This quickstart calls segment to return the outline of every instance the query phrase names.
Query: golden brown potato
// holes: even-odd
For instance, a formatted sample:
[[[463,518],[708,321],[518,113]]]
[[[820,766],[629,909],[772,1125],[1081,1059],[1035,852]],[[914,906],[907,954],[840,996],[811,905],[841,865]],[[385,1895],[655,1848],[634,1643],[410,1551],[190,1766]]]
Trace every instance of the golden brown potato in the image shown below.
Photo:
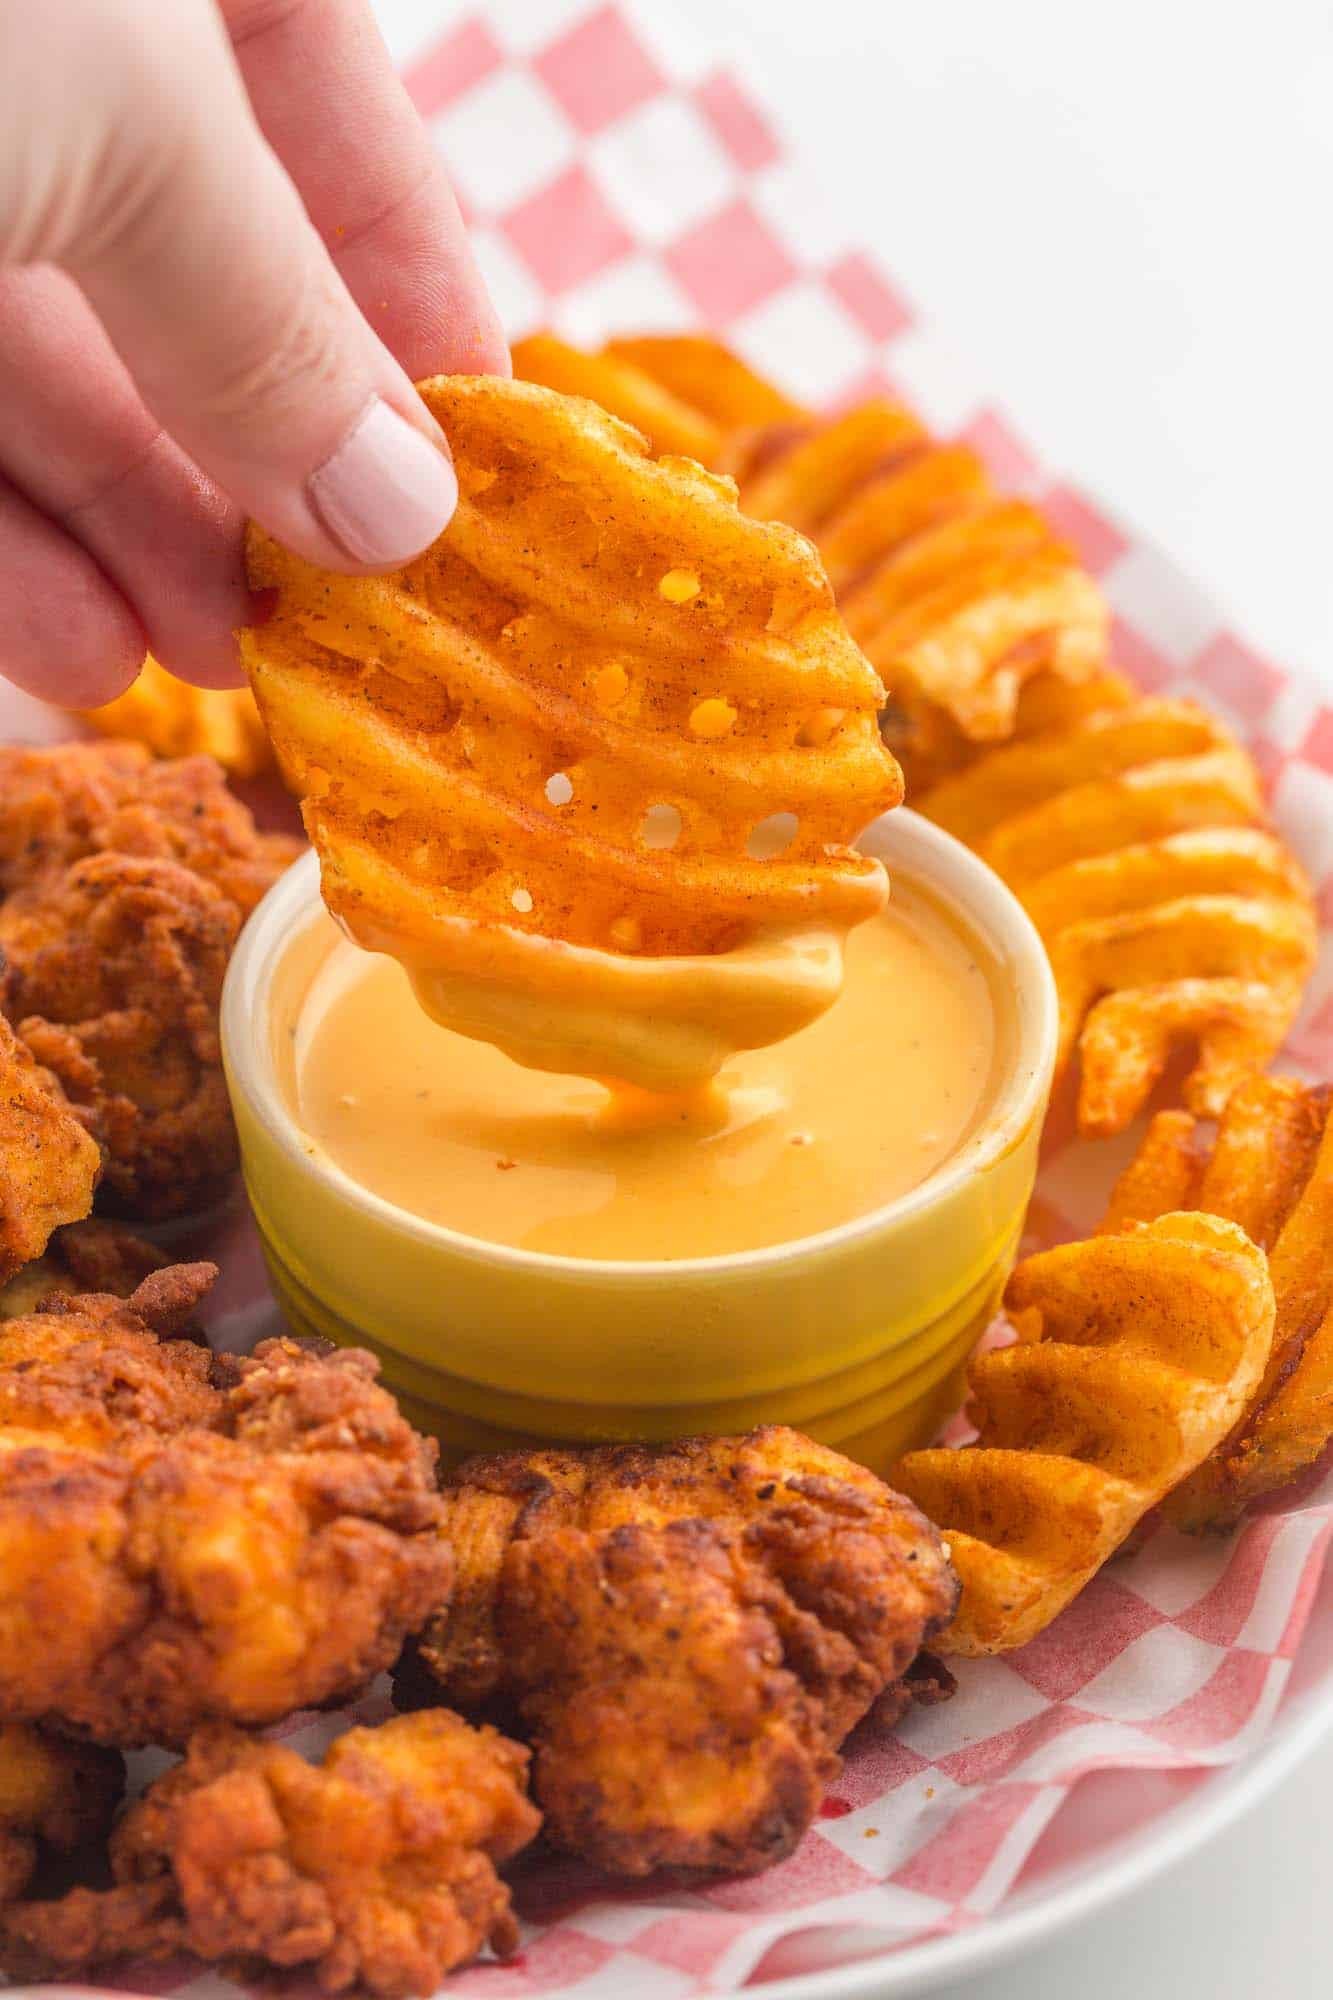
[[[1150,1509],[1186,1479],[1228,1433],[1263,1375],[1273,1340],[1274,1298],[1263,1255],[1239,1227],[1203,1213],[1173,1212],[1126,1234],[1097,1237],[1029,1257],[1014,1271],[1005,1300],[1018,1342],[977,1356],[969,1369],[977,1442],[960,1450],[938,1448],[909,1453],[892,1475],[944,1534],[964,1587],[958,1614],[937,1644],[941,1653],[971,1655],[1010,1651],[1035,1637],[1080,1591]]]
[[[1256,1077],[1239,1086],[1226,1106],[1211,1144],[1202,1142],[1195,1119],[1185,1112],[1165,1112],[1154,1119],[1137,1154],[1118,1181],[1102,1230],[1111,1234],[1158,1216],[1167,1207],[1190,1206],[1238,1224],[1267,1255],[1276,1304],[1276,1326],[1270,1361],[1236,1425],[1194,1475],[1171,1495],[1166,1510],[1179,1525],[1190,1529],[1230,1527],[1251,1501],[1280,1488],[1319,1458],[1333,1434],[1333,1124],[1329,1117],[1333,1086],[1306,1086],[1294,1078]]]
[[[1266,822],[1258,772],[1223,724],[1190,702],[1161,698],[1125,699],[1113,684],[1105,706],[1076,712],[972,762],[915,801],[921,811],[974,848],[1019,894],[1047,944],[1060,1000],[1060,1069],[1079,1061],[1078,1126],[1087,1137],[1118,1133],[1138,1114],[1177,1048],[1192,1050],[1195,1062],[1183,1087],[1187,1104],[1200,1115],[1217,1116],[1236,1084],[1273,1058],[1294,1018],[1316,954],[1316,924],[1310,887],[1296,859]]]
[[[749,1872],[789,1854],[811,1821],[844,1739],[952,1613],[956,1588],[938,1541],[914,1509],[865,1470],[794,1432],[771,1427],[741,1439],[695,1440],[672,1446],[519,1453],[468,1462],[447,1480],[445,1531],[457,1565],[453,1608],[431,1624],[421,1654],[450,1697],[469,1707],[493,1699],[515,1703],[535,1744],[534,1789],[551,1840],[617,1873],[637,1875],[662,1867]]]
[[[487,1946],[508,1957],[518,1941],[507,1890],[495,1870],[533,1839],[540,1817],[524,1795],[527,1752],[489,1729],[473,1729],[450,1712],[436,1709],[342,1735],[316,1767],[289,1749],[216,1724],[193,1737],[183,1762],[158,1779],[127,1813],[111,1841],[115,1886],[102,1892],[77,1889],[55,1902],[19,1904],[2,1918],[5,1961],[20,1975],[69,1972],[131,1956],[167,1956],[184,1949],[205,1960],[249,1967],[308,1968],[327,1994],[359,1987],[386,2000],[433,1993],[443,1976]]]
[[[696,335],[616,340],[591,356],[543,334],[518,345],[514,362],[519,375],[587,395],[645,430],[659,449],[684,450],[739,479],[741,507],[759,520],[783,522],[809,536],[819,549],[848,625],[890,691],[889,735],[915,793],[948,766],[950,739],[961,738],[960,749],[1013,734],[1024,689],[1035,676],[1075,683],[1097,674],[1105,664],[1110,614],[1101,593],[1072,550],[1028,502],[998,498],[980,457],[967,446],[937,442],[910,409],[876,397],[828,417],[794,404],[716,342]]]
[[[278,754],[322,858],[326,900],[362,941],[412,939],[439,958],[456,938],[461,969],[496,946],[496,927],[620,954],[718,953],[767,924],[855,921],[882,903],[882,871],[843,844],[902,795],[899,773],[876,731],[881,688],[842,625],[817,557],[799,536],[741,515],[730,487],[684,459],[651,460],[640,437],[587,403],[526,384],[460,376],[423,384],[423,397],[449,433],[462,496],[446,535],[396,578],[349,578],[316,571],[252,530],[250,583],[279,592],[275,612],[240,644]],[[747,849],[753,829],[780,808],[798,816],[798,831],[780,855],[758,860]],[[651,809],[675,811],[678,837],[665,844],[648,827]]]
[[[202,755],[212,757],[230,776],[248,778],[272,768],[273,759],[267,736],[250,692],[244,688],[216,689],[198,688],[177,678],[149,655],[133,685],[118,698],[100,708],[84,712],[84,719],[103,735],[140,742],[162,759]]]

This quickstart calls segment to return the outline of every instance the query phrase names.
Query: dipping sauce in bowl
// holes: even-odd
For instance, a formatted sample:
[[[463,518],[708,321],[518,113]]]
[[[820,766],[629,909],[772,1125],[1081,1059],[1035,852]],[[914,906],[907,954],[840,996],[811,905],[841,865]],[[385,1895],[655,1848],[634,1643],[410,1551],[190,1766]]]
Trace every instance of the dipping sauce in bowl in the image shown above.
[[[334,937],[301,1005],[286,1081],[294,1116],[307,1137],[355,1181],[415,1216],[488,1241],[571,1258],[666,1260],[721,1255],[808,1237],[881,1207],[922,1184],[971,1134],[991,1089],[1000,1040],[991,980],[966,935],[912,886],[902,886],[886,910],[849,934],[843,992],[827,1012],[787,1040],[733,1057],[715,1082],[686,1096],[667,1098],[517,1065],[496,1048],[439,1026],[422,1010],[399,963]]]
[[[979,860],[938,828],[899,808],[868,828],[860,847],[885,862],[894,888],[887,910],[851,934],[846,987],[829,1011],[784,1042],[731,1058],[718,1085],[663,1117],[663,1101],[526,1068],[425,1018],[396,962],[362,953],[343,939],[322,906],[313,854],[287,873],[248,923],[231,961],[223,1001],[223,1045],[246,1183],[276,1297],[291,1331],[372,1347],[413,1421],[438,1433],[449,1456],[533,1441],[649,1440],[786,1422],[881,1470],[956,1408],[964,1362],[989,1319],[1011,1263],[1029,1196],[1056,1045],[1056,995],[1040,939],[1016,900]]]

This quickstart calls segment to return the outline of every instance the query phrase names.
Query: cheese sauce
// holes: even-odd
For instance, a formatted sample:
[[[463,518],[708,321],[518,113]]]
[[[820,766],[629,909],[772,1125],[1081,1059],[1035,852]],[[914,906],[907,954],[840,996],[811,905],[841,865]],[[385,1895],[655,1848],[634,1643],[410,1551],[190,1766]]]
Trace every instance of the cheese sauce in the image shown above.
[[[849,934],[843,991],[827,1012],[789,1039],[733,1057],[715,1082],[686,1097],[664,1098],[517,1065],[496,1048],[443,1028],[425,1014],[400,963],[336,939],[303,999],[287,1070],[296,1116],[313,1151],[323,1151],[357,1182],[405,1211],[476,1238],[572,1258],[671,1259],[716,1255],[799,1239],[865,1214],[919,1185],[968,1138],[987,1102],[998,1057],[992,981],[965,938],[940,911],[899,881],[890,907]]]

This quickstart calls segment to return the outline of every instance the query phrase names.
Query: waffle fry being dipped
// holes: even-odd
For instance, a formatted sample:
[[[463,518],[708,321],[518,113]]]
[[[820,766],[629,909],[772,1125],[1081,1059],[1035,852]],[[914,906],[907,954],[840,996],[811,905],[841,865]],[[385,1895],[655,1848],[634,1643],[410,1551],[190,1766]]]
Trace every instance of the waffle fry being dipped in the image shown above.
[[[716,342],[696,336],[617,340],[590,356],[543,334],[520,344],[514,353],[517,373],[598,397],[608,409],[643,425],[660,449],[694,431],[694,455],[737,476],[742,507],[759,520],[781,520],[809,536],[819,548],[849,627],[891,692],[886,727],[915,787],[937,775],[957,735],[967,742],[1002,740],[1012,732],[1021,688],[1043,670],[1074,682],[1094,674],[1105,660],[1109,616],[1101,591],[1031,503],[998,496],[979,457],[965,445],[939,442],[907,407],[874,398],[827,418],[790,402]]]
[[[977,1356],[969,1369],[976,1445],[911,1453],[890,1476],[941,1530],[964,1587],[954,1623],[933,1643],[938,1651],[971,1656],[1009,1651],[1033,1639],[1080,1591],[1150,1509],[1188,1477],[1226,1437],[1263,1376],[1273,1339],[1275,1298],[1263,1255],[1238,1226],[1203,1213],[1171,1212],[1129,1232],[1067,1245],[1026,1259],[1011,1277],[1005,1304],[1019,1337],[1014,1345]]]
[[[1060,1066],[1080,1057],[1079,1127],[1088,1136],[1120,1132],[1140,1110],[1177,1045],[1191,1045],[1197,1058],[1184,1086],[1185,1102],[1200,1115],[1217,1116],[1237,1083],[1272,1060],[1295,1016],[1316,952],[1316,926],[1310,887],[1298,862],[1266,822],[1258,773],[1246,752],[1220,721],[1188,701],[1134,697],[1125,684],[1108,677],[1074,690],[1033,683],[1042,703],[1032,732],[981,757],[915,801],[921,811],[974,848],[1020,896],[1047,944],[1061,1002]]]
[[[1270,1362],[1238,1424],[1168,1502],[1167,1512],[1178,1525],[1189,1529],[1230,1527],[1250,1502],[1282,1487],[1321,1456],[1333,1429],[1333,1086],[1309,1087],[1293,1078],[1253,1077],[1232,1093],[1211,1144],[1201,1143],[1196,1121],[1185,1111],[1164,1111],[1152,1121],[1139,1152],[1118,1181],[1102,1230],[1115,1233],[1153,1219],[1165,1209],[1187,1205],[1235,1222],[1266,1252],[1276,1303],[1276,1327]]]
[[[428,1013],[537,1067],[613,1076],[657,1091],[684,1088],[708,1078],[731,1051],[783,1038],[824,1010],[840,988],[840,934],[884,905],[884,870],[844,844],[901,795],[901,776],[877,733],[881,686],[844,629],[814,552],[797,534],[746,519],[730,486],[686,459],[652,460],[639,436],[591,405],[529,384],[449,377],[422,389],[452,443],[461,493],[457,514],[440,542],[396,577],[347,579],[316,571],[252,530],[250,582],[279,591],[275,615],[240,640],[261,709],[322,861],[325,900],[356,941],[402,958]]]

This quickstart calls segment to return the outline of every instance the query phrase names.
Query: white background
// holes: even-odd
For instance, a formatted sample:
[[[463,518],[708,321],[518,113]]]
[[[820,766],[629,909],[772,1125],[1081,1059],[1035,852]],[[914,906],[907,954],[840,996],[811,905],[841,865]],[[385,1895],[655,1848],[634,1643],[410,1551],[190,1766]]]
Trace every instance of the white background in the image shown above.
[[[1050,465],[1062,470],[1163,546],[1225,608],[1238,631],[1275,659],[1333,684],[1333,0],[848,0],[671,0],[781,112],[795,141],[918,305],[969,361]],[[948,1990],[960,2000],[1255,2000],[1326,2000],[1333,1970],[1333,1740],[1263,1808],[1155,1886],[1009,1967]],[[379,0],[392,40],[405,54],[415,0]]]
[[[1156,538],[1229,612],[1242,633],[1278,660],[1333,681],[1333,4],[1318,0],[787,0],[675,0],[682,10],[730,41],[734,58],[781,110],[793,135],[916,302],[972,364],[1045,458]],[[1153,1887],[1009,1967],[949,1990],[970,2000],[1242,2000],[1328,1996],[1333,1979],[1333,1740],[1264,1807]]]
[[[1275,658],[1333,683],[1333,4],[1318,0],[799,0],[675,0],[680,10],[729,43],[733,60],[780,109],[793,136],[915,301],[971,364],[1047,460],[1157,539],[1227,610],[1241,633]],[[1153,1887],[1008,1967],[947,1989],[960,2000],[1255,2000],[1325,2000],[1333,1983],[1333,1740],[1267,1804]]]

